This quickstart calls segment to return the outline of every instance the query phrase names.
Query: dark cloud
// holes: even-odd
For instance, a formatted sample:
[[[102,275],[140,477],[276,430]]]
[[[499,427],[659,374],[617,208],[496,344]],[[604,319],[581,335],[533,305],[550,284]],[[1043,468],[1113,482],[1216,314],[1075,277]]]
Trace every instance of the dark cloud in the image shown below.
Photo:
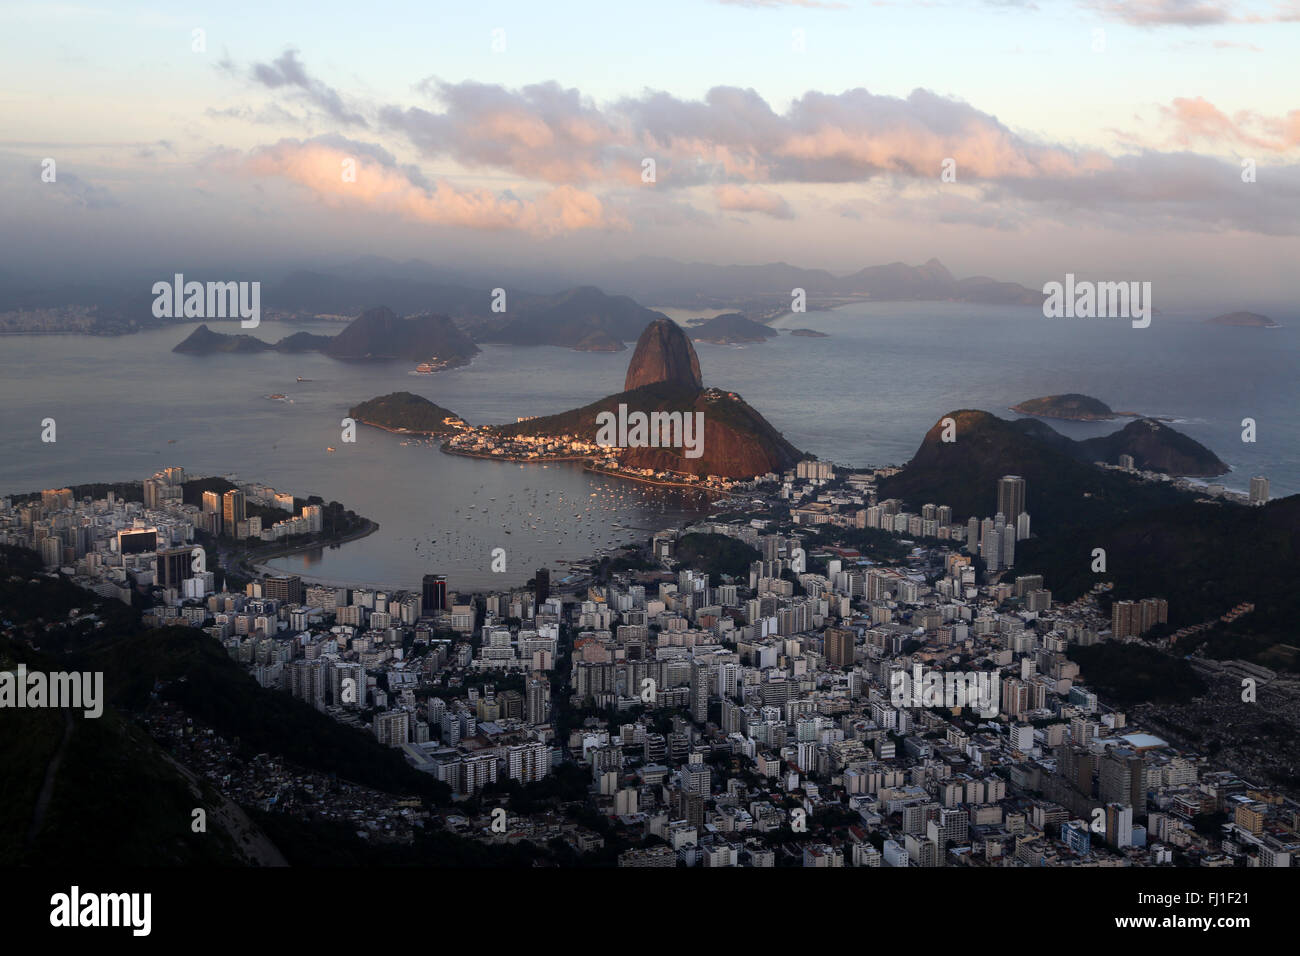
[[[302,64],[298,61],[296,51],[288,48],[273,62],[254,64],[250,72],[252,79],[272,90],[286,87],[299,90],[306,100],[334,119],[347,125],[367,126],[366,120],[359,114],[347,108],[340,94],[322,82],[309,76]]]

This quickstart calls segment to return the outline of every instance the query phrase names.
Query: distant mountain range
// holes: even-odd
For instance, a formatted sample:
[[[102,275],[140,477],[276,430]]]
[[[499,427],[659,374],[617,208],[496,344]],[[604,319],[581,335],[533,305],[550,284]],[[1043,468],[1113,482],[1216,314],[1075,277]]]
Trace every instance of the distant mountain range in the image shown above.
[[[628,262],[605,264],[601,270],[604,286],[617,288],[641,301],[684,307],[729,307],[752,314],[789,306],[793,288],[804,288],[810,304],[865,299],[880,301],[931,300],[1013,305],[1042,305],[1042,290],[984,276],[956,279],[940,261],[934,258],[915,266],[900,262],[868,267],[846,275],[836,275],[826,270],[803,268],[780,262],[758,265],[723,266],[682,262],[665,258],[642,258]]]
[[[201,324],[184,340],[173,348],[174,352],[193,354],[243,353],[273,350],[289,352],[318,351],[339,359],[401,359],[420,361],[436,359],[446,367],[466,364],[479,350],[472,340],[447,317],[440,315],[420,315],[401,319],[386,307],[365,311],[335,336],[323,336],[302,332],[293,334],[273,344],[250,335],[218,333]]]
[[[1242,327],[1279,328],[1279,324],[1270,318],[1261,314],[1247,311],[1238,311],[1217,316],[1207,320],[1207,324]]]

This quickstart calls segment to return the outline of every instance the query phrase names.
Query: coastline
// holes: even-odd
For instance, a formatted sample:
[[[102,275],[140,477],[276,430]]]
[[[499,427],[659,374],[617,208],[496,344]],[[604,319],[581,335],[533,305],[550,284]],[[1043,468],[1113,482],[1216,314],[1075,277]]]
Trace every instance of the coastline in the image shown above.
[[[379,530],[381,525],[370,519],[364,519],[365,523],[361,528],[334,539],[300,543],[284,547],[274,547],[266,553],[245,551],[239,554],[230,569],[240,573],[281,574],[280,570],[265,567],[267,562],[335,545],[340,545],[361,539]]]
[[[682,488],[725,497],[730,497],[734,493],[729,490],[712,488],[702,483],[693,483],[682,481],[667,481],[629,474],[625,472],[608,470],[589,464],[590,457],[585,455],[539,459],[535,458],[521,458],[513,456],[482,454],[448,448],[445,443],[440,445],[440,450],[448,454],[477,459],[525,464],[540,464],[581,462],[583,470],[592,473],[661,487]]]
[[[357,423],[380,429],[393,434],[412,436],[436,438],[442,438],[446,436],[447,432],[439,432],[386,426],[378,423],[359,418],[356,418]]]

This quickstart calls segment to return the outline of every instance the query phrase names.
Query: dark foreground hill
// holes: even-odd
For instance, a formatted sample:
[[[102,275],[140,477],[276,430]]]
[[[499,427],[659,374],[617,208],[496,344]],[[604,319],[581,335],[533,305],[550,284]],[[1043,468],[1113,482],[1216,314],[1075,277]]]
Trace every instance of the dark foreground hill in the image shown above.
[[[1192,493],[1085,462],[1076,443],[1033,420],[1007,422],[981,411],[966,410],[949,413],[956,425],[955,442],[942,442],[943,420],[930,430],[914,457],[900,473],[880,481],[879,496],[903,498],[914,509],[927,502],[951,505],[958,518],[991,516],[996,508],[996,479],[1014,473],[1026,478],[1026,506],[1032,517],[1033,537],[1017,544],[1015,573],[1042,573],[1056,600],[1070,601],[1106,581],[1114,587],[1103,598],[1103,610],[1114,600],[1162,597],[1168,601],[1170,629],[1214,620],[1242,603],[1255,604],[1255,610],[1230,623],[1221,623],[1178,647],[1184,654],[1203,642],[1211,656],[1243,657],[1269,666],[1300,669],[1300,654],[1294,649],[1294,622],[1300,614],[1300,592],[1294,588],[1294,569],[1300,559],[1300,495],[1277,500],[1259,508],[1200,499]],[[1105,551],[1106,571],[1093,571],[1094,549]],[[1125,428],[1149,428],[1144,419]]]
[[[996,481],[1006,474],[1016,474],[1026,480],[1026,504],[1036,532],[1093,524],[1122,515],[1172,505],[1188,497],[1174,488],[1142,481],[1122,473],[1098,468],[1082,458],[1076,443],[1031,418],[1010,423],[981,410],[959,410],[946,415],[955,422],[954,442],[943,442],[944,418],[931,427],[911,461],[897,474],[879,482],[880,496],[901,498],[916,508],[927,502],[950,505],[958,518],[993,516],[996,510]]]

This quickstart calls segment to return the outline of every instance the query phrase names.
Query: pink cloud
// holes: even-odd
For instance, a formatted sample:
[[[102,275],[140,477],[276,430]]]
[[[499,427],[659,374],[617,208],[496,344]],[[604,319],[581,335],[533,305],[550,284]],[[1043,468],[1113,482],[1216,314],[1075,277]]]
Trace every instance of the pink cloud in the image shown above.
[[[785,219],[793,218],[793,214],[786,200],[778,194],[760,186],[721,185],[713,190],[715,204],[721,209],[733,211],[760,213],[774,218]]]
[[[304,187],[323,202],[343,208],[356,207],[427,223],[493,230],[506,229],[546,235],[623,225],[606,212],[600,198],[565,184],[529,200],[480,188],[463,188],[442,178],[426,184],[416,172],[398,167],[382,150],[336,138],[302,141],[286,139],[233,159],[234,168],[248,176],[285,178]],[[354,179],[344,173],[350,161],[355,172]]]

